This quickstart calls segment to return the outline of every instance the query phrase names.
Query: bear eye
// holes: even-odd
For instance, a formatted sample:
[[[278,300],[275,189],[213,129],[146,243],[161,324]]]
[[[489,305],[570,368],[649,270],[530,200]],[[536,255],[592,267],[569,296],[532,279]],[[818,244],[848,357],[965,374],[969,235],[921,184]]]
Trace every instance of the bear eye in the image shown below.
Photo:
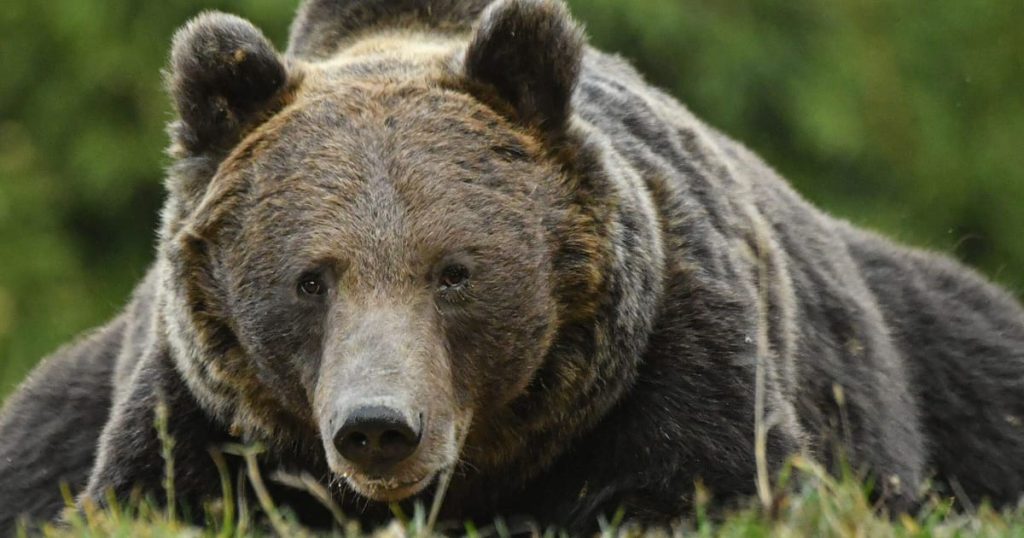
[[[302,294],[310,296],[319,296],[324,294],[327,289],[321,276],[314,274],[304,274],[299,280],[298,289]]]
[[[442,290],[450,289],[462,286],[468,281],[470,275],[468,270],[465,266],[458,264],[453,264],[445,267],[440,274],[439,283]]]

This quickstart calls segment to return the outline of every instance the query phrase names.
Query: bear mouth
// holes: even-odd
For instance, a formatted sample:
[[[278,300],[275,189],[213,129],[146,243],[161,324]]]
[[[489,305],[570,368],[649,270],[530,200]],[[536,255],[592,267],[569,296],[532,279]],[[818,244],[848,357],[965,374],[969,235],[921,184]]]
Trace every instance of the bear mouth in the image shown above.
[[[438,473],[430,472],[418,478],[392,477],[372,477],[354,473],[346,477],[348,484],[359,494],[372,500],[380,502],[391,502],[400,501],[417,494],[427,487]]]

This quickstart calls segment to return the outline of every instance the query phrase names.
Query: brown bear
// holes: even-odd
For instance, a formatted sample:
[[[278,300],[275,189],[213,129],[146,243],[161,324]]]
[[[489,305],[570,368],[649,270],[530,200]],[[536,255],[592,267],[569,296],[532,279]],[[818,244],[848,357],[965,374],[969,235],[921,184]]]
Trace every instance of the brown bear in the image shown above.
[[[251,23],[220,13],[202,13],[175,35],[167,82],[179,117],[170,127],[172,157],[157,260],[120,317],[42,363],[0,413],[0,531],[19,518],[52,519],[62,505],[58,485],[66,481],[85,503],[140,491],[159,496],[165,467],[153,412],[166,404],[178,499],[198,515],[203,502],[221,496],[219,475],[207,449],[229,442],[261,443],[262,466],[321,479],[342,507],[371,525],[387,518],[387,502],[429,499],[443,475],[451,476],[441,516],[454,521],[516,517],[581,533],[618,509],[640,524],[663,524],[688,513],[697,479],[723,502],[746,498],[756,489],[755,424],[764,423],[767,472],[796,452],[827,460],[838,442],[856,468],[870,470],[893,509],[911,506],[925,478],[952,483],[973,499],[1014,502],[1024,489],[1024,312],[1013,297],[950,259],[894,245],[813,209],[755,155],[701,122],[619,59],[591,49],[559,0],[313,0],[301,6],[286,53],[280,55]],[[307,522],[323,522],[320,503],[282,486],[272,493]]]

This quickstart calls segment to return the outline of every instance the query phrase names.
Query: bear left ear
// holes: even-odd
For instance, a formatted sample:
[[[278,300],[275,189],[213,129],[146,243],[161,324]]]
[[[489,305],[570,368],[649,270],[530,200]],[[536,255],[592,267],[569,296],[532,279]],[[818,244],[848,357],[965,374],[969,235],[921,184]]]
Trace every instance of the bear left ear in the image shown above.
[[[280,98],[288,79],[286,68],[269,40],[250,22],[235,16],[217,12],[206,12],[194,18],[174,35],[167,84],[181,121],[171,129],[176,142],[189,154],[225,152],[238,143],[247,131],[281,108]]]
[[[573,20],[561,0],[498,0],[481,15],[465,57],[465,73],[468,78],[494,88],[500,98],[513,107],[520,121],[546,132],[559,131],[564,128],[571,114],[571,99],[579,76],[584,48],[583,32]]]

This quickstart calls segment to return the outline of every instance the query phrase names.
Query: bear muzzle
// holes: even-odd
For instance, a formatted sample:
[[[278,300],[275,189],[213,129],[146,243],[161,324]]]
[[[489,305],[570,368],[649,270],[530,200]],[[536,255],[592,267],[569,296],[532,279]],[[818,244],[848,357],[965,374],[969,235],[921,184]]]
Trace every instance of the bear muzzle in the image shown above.
[[[339,418],[332,422],[340,425],[331,439],[333,444],[336,466],[347,468],[342,474],[351,487],[364,496],[377,501],[396,501],[414,495],[427,486],[438,473],[437,466],[431,464],[429,458],[420,449],[425,444],[424,435],[426,426],[424,414],[411,412],[404,406],[372,401],[368,404],[356,405],[339,414]]]
[[[449,359],[436,330],[411,307],[358,307],[350,305],[343,310],[360,313],[335,324],[327,338],[315,398],[321,436],[328,463],[333,473],[344,478],[357,493],[376,501],[395,501],[414,495],[430,484],[433,478],[455,465],[460,456],[459,407],[454,397]]]

